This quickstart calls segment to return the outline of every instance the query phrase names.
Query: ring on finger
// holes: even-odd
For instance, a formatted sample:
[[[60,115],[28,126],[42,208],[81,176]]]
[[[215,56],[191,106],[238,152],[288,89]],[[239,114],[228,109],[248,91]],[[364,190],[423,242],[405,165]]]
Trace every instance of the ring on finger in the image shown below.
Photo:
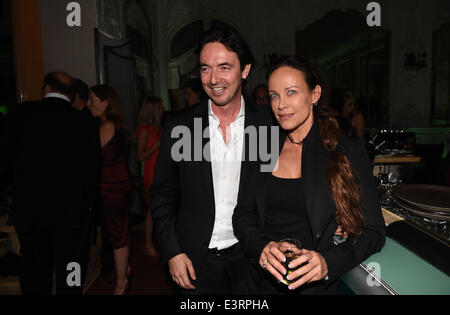
[[[266,269],[268,261],[266,260],[268,259],[264,259],[263,262],[263,268]]]

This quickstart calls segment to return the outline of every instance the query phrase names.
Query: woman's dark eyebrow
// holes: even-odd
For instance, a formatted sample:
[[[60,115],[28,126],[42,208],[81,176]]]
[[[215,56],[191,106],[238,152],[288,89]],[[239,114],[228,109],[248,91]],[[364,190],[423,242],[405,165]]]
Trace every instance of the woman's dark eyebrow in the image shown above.
[[[298,88],[298,86],[294,85],[295,86],[290,86],[285,88],[285,90],[287,90],[293,88]]]

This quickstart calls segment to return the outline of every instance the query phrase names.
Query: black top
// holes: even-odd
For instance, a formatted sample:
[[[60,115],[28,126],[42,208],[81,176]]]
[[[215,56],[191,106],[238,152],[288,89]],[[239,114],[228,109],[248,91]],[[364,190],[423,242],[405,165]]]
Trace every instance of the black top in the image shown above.
[[[303,180],[301,178],[297,179],[280,178],[273,175],[268,180],[266,203],[267,209],[265,216],[264,234],[270,239],[274,241],[278,241],[286,238],[297,239],[301,241],[303,248],[312,249],[312,236],[304,197],[302,184]]]

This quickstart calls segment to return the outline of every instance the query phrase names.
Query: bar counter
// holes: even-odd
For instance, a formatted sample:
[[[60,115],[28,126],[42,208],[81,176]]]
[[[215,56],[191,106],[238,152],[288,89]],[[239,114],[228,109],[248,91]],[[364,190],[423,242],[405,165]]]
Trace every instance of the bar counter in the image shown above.
[[[450,294],[450,277],[445,273],[396,241],[390,237],[386,237],[385,245],[381,251],[371,256],[364,262],[341,277],[341,281],[345,288],[351,294],[374,295],[446,295]],[[383,214],[387,226],[393,223],[404,219],[384,209]],[[337,242],[342,241],[340,238],[335,238]]]

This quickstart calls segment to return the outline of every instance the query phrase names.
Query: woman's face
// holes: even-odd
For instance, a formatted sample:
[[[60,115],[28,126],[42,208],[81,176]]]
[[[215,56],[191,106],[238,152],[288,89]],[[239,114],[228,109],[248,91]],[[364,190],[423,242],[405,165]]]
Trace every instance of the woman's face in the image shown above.
[[[294,130],[301,126],[307,121],[312,122],[313,118],[313,104],[319,100],[321,93],[321,88],[318,84],[312,92],[305,80],[304,74],[298,70],[287,66],[283,66],[274,71],[269,78],[269,93],[272,109],[281,127],[286,130]]]
[[[88,107],[91,112],[92,116],[101,118],[105,116],[105,112],[108,105],[108,101],[106,100],[103,101],[99,98],[97,96],[94,92],[90,91],[90,101]]]

